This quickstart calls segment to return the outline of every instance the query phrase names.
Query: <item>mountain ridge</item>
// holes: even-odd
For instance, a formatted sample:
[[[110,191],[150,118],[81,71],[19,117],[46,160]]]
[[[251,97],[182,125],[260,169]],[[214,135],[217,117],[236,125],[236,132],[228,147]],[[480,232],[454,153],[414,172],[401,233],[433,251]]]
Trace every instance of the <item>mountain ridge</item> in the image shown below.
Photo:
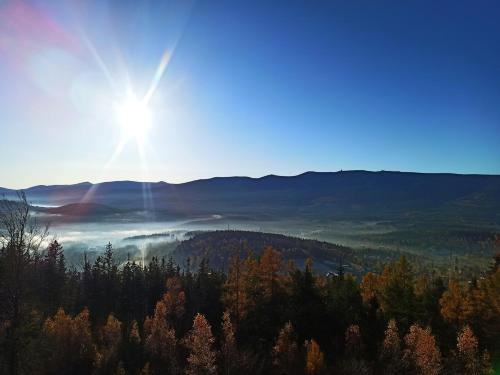
[[[204,215],[208,214],[237,215],[267,215],[271,217],[307,217],[313,219],[329,218],[366,219],[372,220],[392,218],[403,218],[409,215],[450,216],[458,220],[470,218],[500,222],[500,175],[493,175],[383,171],[376,172],[355,170],[331,172],[307,172],[294,176],[283,176],[269,175],[258,178],[246,177],[217,177],[176,184],[161,182],[112,181],[95,184],[84,183],[69,185],[36,186],[24,190],[30,200],[34,203],[59,206],[75,203],[97,203],[124,210],[139,210],[154,211],[171,215]],[[15,190],[3,189],[5,195],[15,196]]]

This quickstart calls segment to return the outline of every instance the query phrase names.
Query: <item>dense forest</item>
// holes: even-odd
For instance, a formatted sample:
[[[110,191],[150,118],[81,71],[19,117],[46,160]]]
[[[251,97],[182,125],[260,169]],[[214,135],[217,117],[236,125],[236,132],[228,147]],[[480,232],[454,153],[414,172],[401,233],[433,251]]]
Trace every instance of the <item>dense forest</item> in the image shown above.
[[[120,265],[115,262],[112,245],[108,243],[102,255],[92,262],[84,258],[82,270],[66,267],[63,246],[55,240],[47,241],[47,230],[37,224],[25,199],[16,203],[3,202],[0,219],[0,373],[13,374],[359,374],[489,374],[500,351],[500,254],[495,256],[490,267],[470,281],[452,270],[445,274],[415,270],[406,258],[388,263],[381,272],[371,272],[356,278],[340,267],[336,273],[323,274],[316,272],[311,258],[302,268],[285,261],[279,249],[268,247],[259,254],[235,251],[227,271],[213,270],[207,260],[200,260],[194,268],[188,260],[180,266],[171,259],[153,259],[145,266],[131,260]]]

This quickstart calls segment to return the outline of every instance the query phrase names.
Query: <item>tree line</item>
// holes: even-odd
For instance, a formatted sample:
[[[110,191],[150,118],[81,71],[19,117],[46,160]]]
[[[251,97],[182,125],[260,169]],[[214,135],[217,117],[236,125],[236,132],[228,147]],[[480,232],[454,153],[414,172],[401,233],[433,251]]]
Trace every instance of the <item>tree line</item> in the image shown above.
[[[235,253],[227,273],[212,269],[207,260],[202,260],[194,270],[189,261],[181,267],[172,260],[154,258],[145,266],[131,260],[119,265],[114,260],[112,244],[108,244],[101,255],[92,263],[85,258],[81,269],[68,268],[65,262],[63,246],[54,239],[47,244],[47,231],[36,223],[24,196],[20,202],[3,202],[0,214],[0,373],[11,374],[399,374],[491,374],[492,359],[500,353],[500,255],[495,256],[490,268],[473,280],[460,280],[456,275],[416,274],[411,265],[404,257],[385,266],[381,273],[369,273],[358,279],[339,268],[338,272],[326,275],[314,272],[314,264],[310,259],[303,269],[283,260],[281,252],[269,246],[260,255]]]

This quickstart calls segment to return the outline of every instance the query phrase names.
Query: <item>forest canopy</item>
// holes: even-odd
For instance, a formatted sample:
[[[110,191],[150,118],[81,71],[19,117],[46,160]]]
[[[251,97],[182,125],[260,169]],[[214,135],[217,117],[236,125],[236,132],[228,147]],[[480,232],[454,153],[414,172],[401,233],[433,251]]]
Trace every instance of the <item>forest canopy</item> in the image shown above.
[[[302,374],[489,374],[500,350],[500,254],[494,257],[490,268],[468,281],[452,270],[446,274],[419,271],[404,257],[385,265],[380,272],[369,272],[358,278],[345,272],[341,266],[336,273],[323,274],[315,271],[314,261],[310,258],[302,268],[284,260],[282,252],[269,246],[257,256],[249,249],[236,249],[226,272],[212,268],[207,259],[201,259],[194,268],[188,259],[185,265],[177,265],[173,260],[156,258],[144,265],[130,260],[120,265],[115,262],[112,243],[107,244],[102,255],[92,262],[84,258],[82,270],[66,267],[63,244],[55,240],[47,241],[47,230],[38,225],[30,213],[30,207],[23,196],[21,202],[3,205],[0,217],[2,239],[0,252],[0,373],[13,374]]]

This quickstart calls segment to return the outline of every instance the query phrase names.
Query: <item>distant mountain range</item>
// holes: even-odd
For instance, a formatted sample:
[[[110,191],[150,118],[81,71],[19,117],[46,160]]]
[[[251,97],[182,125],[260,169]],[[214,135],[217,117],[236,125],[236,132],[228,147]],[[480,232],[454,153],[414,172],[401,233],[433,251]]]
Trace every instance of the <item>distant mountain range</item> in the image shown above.
[[[93,184],[87,182],[71,185],[34,186],[25,190],[29,200],[35,205],[58,206],[80,203],[105,206],[70,206],[57,213],[64,214],[68,211],[84,209],[101,213],[112,213],[116,210],[154,211],[165,214],[186,216],[207,214],[302,217],[341,219],[385,219],[418,216],[488,221],[500,223],[500,175],[471,175],[398,172],[340,171],[336,172],[309,172],[289,177],[270,175],[259,178],[239,177],[220,177],[177,184],[163,182],[145,183],[130,181],[118,181]],[[0,193],[9,199],[15,196],[16,190],[0,188]]]

